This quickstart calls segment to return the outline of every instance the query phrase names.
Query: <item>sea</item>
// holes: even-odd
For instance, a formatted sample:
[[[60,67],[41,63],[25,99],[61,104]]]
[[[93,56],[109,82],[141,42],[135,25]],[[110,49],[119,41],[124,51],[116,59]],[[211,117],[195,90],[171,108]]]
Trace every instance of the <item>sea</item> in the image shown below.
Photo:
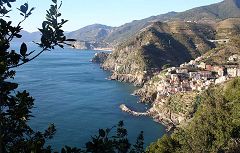
[[[109,80],[106,79],[111,75],[110,72],[105,71],[100,68],[100,65],[89,62],[97,51],[87,50],[83,51],[69,48],[61,49],[59,48],[52,51],[45,52],[34,60],[16,69],[17,73],[14,82],[19,82],[19,91],[28,90],[35,100],[35,104],[31,114],[34,116],[29,122],[34,131],[43,131],[47,128],[49,124],[54,123],[56,127],[57,131],[53,138],[46,143],[53,146],[54,150],[59,150],[66,145],[74,147],[85,147],[86,142],[90,141],[92,136],[98,135],[98,129],[110,128],[118,124],[119,121],[123,120],[128,132],[128,138],[133,144],[141,131],[144,131],[145,147],[165,134],[165,127],[162,125],[153,121],[150,117],[137,117],[121,111],[119,107],[122,103],[123,104],[136,111],[145,111],[149,106],[144,104],[138,103],[138,97],[130,95],[138,88],[132,85],[132,84]],[[29,50],[35,50],[37,48],[30,45]],[[18,50],[18,44],[13,47]]]

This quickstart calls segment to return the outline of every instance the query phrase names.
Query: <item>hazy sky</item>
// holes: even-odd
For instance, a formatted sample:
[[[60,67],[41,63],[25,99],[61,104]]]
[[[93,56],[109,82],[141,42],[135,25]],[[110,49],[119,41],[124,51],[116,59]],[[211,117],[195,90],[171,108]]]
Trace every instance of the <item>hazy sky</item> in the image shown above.
[[[125,23],[155,15],[157,15],[173,11],[181,12],[195,7],[216,3],[223,0],[63,0],[63,5],[61,11],[63,15],[64,19],[68,19],[70,21],[65,25],[64,30],[68,31],[72,31],[88,25],[96,23],[105,24],[111,26],[119,26]],[[51,0],[17,0],[17,1],[12,8],[15,11],[12,11],[13,19],[15,22],[20,21],[20,17],[19,12],[15,9],[27,1],[29,5],[37,8],[33,13],[33,14],[23,25],[24,29],[32,32],[37,30],[37,28],[41,26],[41,22],[45,17],[45,12],[49,7]]]

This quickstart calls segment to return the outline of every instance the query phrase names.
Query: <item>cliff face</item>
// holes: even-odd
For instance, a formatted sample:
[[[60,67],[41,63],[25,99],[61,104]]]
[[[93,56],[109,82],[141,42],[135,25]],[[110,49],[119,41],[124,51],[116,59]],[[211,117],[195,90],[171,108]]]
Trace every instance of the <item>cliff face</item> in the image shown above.
[[[104,42],[97,42],[89,41],[91,42],[87,41],[77,41],[72,44],[76,49],[87,50],[100,50],[98,49],[103,50],[110,50],[112,49],[110,45]]]
[[[72,44],[74,47],[74,48],[84,50],[93,50],[94,48],[93,44],[89,43],[90,42],[81,41],[77,41]]]
[[[206,40],[214,36],[210,35],[213,31],[209,27],[207,36],[204,29],[207,27],[193,23],[177,22],[165,23],[157,22],[152,24],[146,28],[140,31],[134,38],[127,41],[119,45],[108,58],[104,63],[103,66],[104,69],[113,71],[112,79],[129,82],[133,83],[137,85],[141,85],[152,76],[152,74],[156,72],[161,70],[164,65],[176,66],[200,55],[204,53],[208,50],[215,46],[211,43]]]
[[[130,51],[132,48],[124,48],[126,49],[121,49],[113,52],[107,59],[103,64],[102,66],[105,70],[109,70],[113,72],[113,74],[111,77],[111,79],[113,79],[121,81],[134,83],[136,85],[142,85],[145,81],[146,71],[145,71],[147,67],[143,56],[144,56],[142,52]]]

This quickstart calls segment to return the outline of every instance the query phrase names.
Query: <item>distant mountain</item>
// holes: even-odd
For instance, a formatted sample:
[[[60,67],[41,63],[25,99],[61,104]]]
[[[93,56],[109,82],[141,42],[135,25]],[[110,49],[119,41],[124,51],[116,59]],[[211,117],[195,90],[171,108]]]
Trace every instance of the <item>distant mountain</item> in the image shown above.
[[[94,24],[82,28],[78,30],[71,32],[65,35],[70,38],[74,38],[80,41],[86,41],[90,42],[103,41],[109,34],[113,28],[109,26],[98,24]]]
[[[136,20],[118,27],[112,27],[104,25],[99,24],[95,24],[87,26],[75,31],[65,34],[70,38],[74,38],[78,40],[78,42],[74,45],[81,49],[84,48],[91,49],[95,47],[93,46],[99,47],[110,47],[114,46],[120,42],[121,42],[130,38],[136,34],[142,29],[153,23],[151,22],[162,20],[166,20],[176,15],[176,12],[171,12],[162,15],[154,16],[141,20]]]
[[[114,27],[114,28],[103,25],[97,24],[91,25],[78,30],[73,32],[68,35],[73,38],[77,38],[78,40],[89,41],[102,41],[106,42],[106,44],[115,46],[121,42],[125,41],[133,37],[137,34],[143,29],[151,25],[153,22],[162,21],[160,22],[179,21],[198,22],[203,23],[214,24],[219,21],[230,18],[240,17],[240,0],[224,0],[222,2],[206,6],[197,7],[186,11],[177,13],[178,12],[171,12],[164,14],[147,18],[140,20],[136,20],[118,27]]]
[[[199,7],[188,10],[184,12],[179,13],[173,18],[176,19],[181,20],[185,20],[201,22],[211,22],[211,21],[227,19],[227,18],[240,17],[240,0],[224,0],[222,2],[206,6]]]
[[[36,42],[40,41],[41,36],[40,32],[33,32],[31,33],[23,30],[19,33],[22,35],[21,39],[15,39],[12,41],[17,42],[30,42],[35,41]]]
[[[176,15],[178,13],[176,12],[170,12],[168,13],[156,16],[151,16],[151,17],[140,20],[135,20],[129,23],[127,23],[119,27],[114,28],[112,32],[110,34],[106,39],[106,41],[112,43],[116,44],[117,42],[121,42],[129,38],[130,38],[136,34],[142,29],[152,24],[152,22],[159,21],[166,21],[170,19]]]
[[[178,21],[199,22],[204,23],[214,24],[219,21],[224,19],[231,18],[240,17],[240,0],[224,0],[222,2],[206,6],[199,7],[195,8],[182,12],[176,13],[178,12],[171,12],[164,14],[156,16],[154,16],[141,20],[134,21],[123,25],[114,29],[114,30],[109,36],[106,40],[109,42],[120,42],[135,35],[136,34],[142,29],[148,26],[153,22],[159,21],[163,22],[176,21]]]
[[[74,38],[78,40],[75,46],[81,46],[78,48],[89,48],[87,49],[106,47],[113,47],[136,36],[138,34],[143,30],[148,27],[154,22],[158,22],[158,21],[162,22],[183,21],[187,22],[206,23],[213,25],[222,20],[230,18],[235,18],[240,17],[240,0],[224,0],[222,2],[206,6],[197,7],[183,12],[171,12],[164,14],[153,16],[140,20],[135,20],[131,22],[118,27],[112,27],[105,25],[99,24],[95,24],[87,26],[75,31],[66,33],[66,36],[70,38]],[[32,33],[24,32],[23,41],[39,40],[40,36],[39,33]]]

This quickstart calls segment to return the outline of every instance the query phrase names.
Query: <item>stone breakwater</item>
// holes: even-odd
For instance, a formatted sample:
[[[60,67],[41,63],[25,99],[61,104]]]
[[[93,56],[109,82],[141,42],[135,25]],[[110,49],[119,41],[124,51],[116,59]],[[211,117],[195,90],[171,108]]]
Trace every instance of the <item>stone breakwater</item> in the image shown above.
[[[167,127],[166,131],[169,131],[175,127],[175,126],[174,122],[170,119],[168,119],[170,118],[164,115],[166,114],[160,113],[159,113],[157,109],[154,108],[156,107],[153,107],[144,112],[138,112],[134,111],[129,108],[124,104],[122,104],[119,106],[122,111],[131,114],[129,115],[138,116],[148,116],[153,118],[155,122],[160,123]]]
[[[121,103],[120,108],[123,112],[126,112],[132,115],[137,116],[149,116],[150,114],[150,112],[149,111],[143,112],[137,112],[130,109],[124,104],[122,104]]]

